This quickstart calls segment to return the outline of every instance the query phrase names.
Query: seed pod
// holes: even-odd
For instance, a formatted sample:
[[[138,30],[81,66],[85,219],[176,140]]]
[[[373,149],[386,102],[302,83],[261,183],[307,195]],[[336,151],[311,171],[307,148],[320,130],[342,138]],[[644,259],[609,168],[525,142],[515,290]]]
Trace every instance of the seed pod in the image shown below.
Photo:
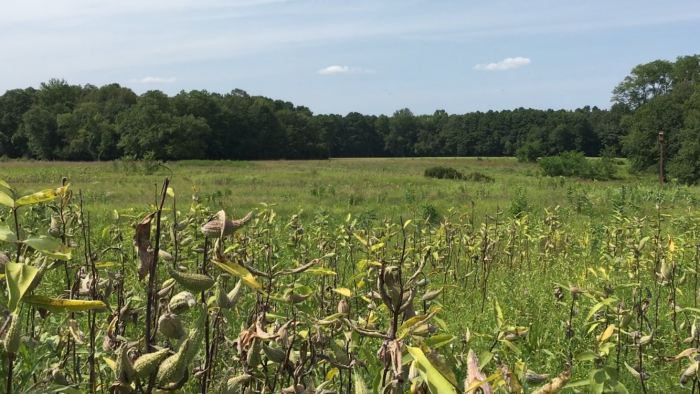
[[[174,313],[181,313],[196,305],[197,302],[194,296],[190,293],[185,291],[186,292],[181,292],[172,297],[168,306],[170,311]]]
[[[342,298],[338,304],[338,305],[337,309],[339,313],[344,313],[349,316],[350,309],[350,305],[345,298]]]
[[[50,235],[55,238],[60,238],[62,234],[61,235],[60,224],[60,217],[53,215],[55,216],[51,216],[51,221],[50,225],[49,234]]]
[[[283,363],[286,357],[286,353],[282,350],[278,348],[273,348],[265,344],[262,344],[263,351],[269,360],[279,364]]]
[[[126,345],[122,345],[117,352],[115,364],[115,375],[117,380],[122,383],[128,385],[132,383],[135,376],[135,372],[132,365],[131,361],[128,356],[127,351],[128,349]]]
[[[549,378],[550,374],[543,374],[541,375],[534,372],[530,370],[529,370],[524,373],[524,380],[530,385],[538,385],[542,383]]]
[[[10,323],[5,335],[4,344],[5,349],[8,354],[14,354],[19,351],[20,346],[21,342],[21,320],[19,314],[12,313],[9,318],[11,319]]]
[[[199,316],[194,328],[189,331],[187,339],[188,339],[190,343],[187,350],[183,354],[184,361],[187,366],[195,357],[203,341],[205,332],[206,320],[208,313],[206,306],[200,307]]]
[[[158,331],[166,337],[170,339],[179,339],[183,337],[185,333],[181,320],[176,314],[170,313],[165,313],[159,318],[158,323]]]
[[[353,385],[355,388],[355,393],[358,394],[369,394],[370,392],[367,387],[363,379],[360,374],[359,369],[355,369],[352,373],[353,377]]]
[[[179,382],[185,376],[187,364],[185,361],[184,353],[188,351],[190,342],[189,337],[182,342],[177,353],[165,359],[158,367],[157,380],[160,386],[165,386]]]
[[[189,246],[194,240],[194,238],[190,236],[188,236],[180,241],[179,246],[184,247]]]
[[[216,303],[221,309],[225,309],[229,308],[229,300],[225,291],[223,280],[219,277],[216,282],[214,293],[215,293],[214,298],[215,296]]]
[[[135,378],[139,379],[143,379],[147,377],[157,368],[159,363],[167,357],[169,350],[167,349],[163,349],[156,352],[145,354],[141,356],[134,362],[133,366],[135,373]]]
[[[174,288],[175,284],[174,279],[172,283],[171,283],[166,286],[164,282],[164,284],[157,294],[157,298],[160,299],[168,295],[169,292]]]
[[[65,386],[69,386],[70,384],[67,379],[65,375],[60,369],[56,368],[55,368],[51,370],[51,378],[53,382],[59,385]]]
[[[0,252],[0,274],[4,274],[5,272],[5,267],[6,263],[10,261],[8,252],[7,251],[5,252]]]
[[[228,302],[228,307],[230,308],[234,308],[236,304],[242,293],[242,282],[243,281],[239,280],[233,290],[232,290],[227,294]]]
[[[159,258],[165,261],[169,261],[169,262],[174,260],[173,256],[169,253],[163,250],[160,250],[159,248],[159,252],[158,254]]]
[[[225,236],[233,234],[237,230],[249,222],[253,216],[253,212],[251,211],[244,217],[238,220],[225,220],[222,224],[222,220],[218,218],[209,221],[202,226],[201,230],[204,235],[211,238],[219,238],[221,235],[223,226],[223,235]],[[220,212],[219,217],[225,217],[225,213],[222,216]]]
[[[303,295],[295,293],[287,293],[284,298],[285,302],[293,304],[301,303],[307,299],[311,296],[311,293],[307,294],[308,295]]]
[[[174,270],[170,267],[168,267],[168,272],[173,279],[188,290],[198,293],[203,292],[207,290],[213,286],[215,282],[214,279],[209,276],[200,274],[186,273],[180,273]]]
[[[246,362],[250,368],[254,368],[261,363],[260,351],[261,349],[261,342],[258,338],[254,338],[250,347],[248,351]]]
[[[251,376],[252,375],[244,374],[229,379],[227,382],[227,386],[226,393],[229,394],[240,394],[241,390],[240,391],[241,386],[250,380]]]
[[[177,231],[182,231],[186,228],[189,223],[189,219],[186,219],[182,221],[177,223],[176,227]]]
[[[422,300],[428,302],[426,301],[430,301],[434,299],[443,291],[444,287],[441,287],[440,289],[427,292],[422,296]]]

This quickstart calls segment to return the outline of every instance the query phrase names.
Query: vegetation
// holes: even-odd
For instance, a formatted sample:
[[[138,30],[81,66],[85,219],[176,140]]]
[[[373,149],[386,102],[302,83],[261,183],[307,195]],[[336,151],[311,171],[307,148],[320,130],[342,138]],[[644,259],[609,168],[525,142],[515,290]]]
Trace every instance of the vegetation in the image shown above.
[[[154,392],[165,388],[179,392],[367,392],[464,393],[480,389],[506,393],[641,392],[690,392],[697,385],[699,232],[699,189],[671,183],[660,188],[651,175],[602,183],[538,175],[537,165],[487,159],[361,159],[308,162],[196,162],[167,164],[172,171],[136,160],[110,164],[33,163],[11,162],[1,166],[0,241],[8,250],[3,261],[6,292],[0,292],[3,346],[0,350],[0,376],[10,392]],[[498,180],[484,184],[424,178],[423,169],[440,165],[465,173],[481,172]]]
[[[538,163],[544,175],[553,177],[556,176],[571,176],[586,179],[594,179],[605,180],[614,178],[615,174],[615,167],[612,158],[605,155],[599,160],[589,160],[584,156],[582,152],[564,152],[557,156],[545,157],[539,159]]]
[[[150,91],[138,96],[129,89],[113,84],[100,87],[70,85],[66,81],[53,79],[35,88],[9,90],[0,97],[0,157],[81,161],[125,158],[165,160],[205,159],[220,160],[317,159],[344,157],[392,157],[517,156],[522,162],[534,162],[539,158],[574,151],[582,152],[586,156],[598,156],[606,146],[616,155],[624,154],[629,158],[634,171],[645,172],[656,168],[659,156],[658,131],[665,131],[667,138],[665,160],[669,178],[690,184],[700,180],[700,55],[680,56],[675,62],[655,61],[637,66],[613,91],[613,105],[608,109],[585,107],[571,111],[524,109],[453,114],[439,110],[430,115],[416,115],[408,109],[400,109],[392,115],[369,116],[353,112],[346,115],[314,115],[309,108],[278,100],[248,94],[237,89],[225,94],[194,90],[169,97],[159,91]]]
[[[451,167],[437,166],[425,169],[424,175],[427,177],[439,179],[465,179],[464,174]]]

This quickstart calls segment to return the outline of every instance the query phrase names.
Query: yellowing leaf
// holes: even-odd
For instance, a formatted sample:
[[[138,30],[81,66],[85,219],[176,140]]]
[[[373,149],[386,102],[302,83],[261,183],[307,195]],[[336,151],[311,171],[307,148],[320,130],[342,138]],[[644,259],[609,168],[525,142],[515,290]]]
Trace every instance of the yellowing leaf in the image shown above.
[[[419,372],[428,385],[429,390],[433,394],[457,394],[457,390],[430,362],[420,348],[407,346],[406,349],[416,362],[416,366]]]
[[[403,228],[405,229],[412,221],[413,220],[408,220],[404,223]]]
[[[19,313],[19,302],[23,297],[38,273],[37,269],[28,265],[9,262],[5,264],[5,270],[8,293],[8,310],[12,313]]]
[[[225,271],[240,278],[245,284],[255,290],[260,290],[262,287],[256,280],[254,276],[244,267],[234,262],[227,262],[223,263],[213,260],[212,261]]]
[[[60,260],[70,260],[72,257],[70,248],[62,244],[56,239],[46,236],[33,236],[21,242],[50,257]]]
[[[0,228],[0,241],[10,242],[13,243],[17,241],[17,239],[14,233],[8,228]]]
[[[307,273],[319,275],[328,275],[332,276],[337,274],[336,272],[327,268],[319,267],[311,267],[304,272]]]
[[[343,287],[341,287],[333,289],[333,291],[346,297],[351,297],[352,295],[352,294],[351,290]]]
[[[364,246],[367,246],[368,244],[368,242],[359,235],[360,234],[354,233],[355,238],[359,240]]]
[[[606,329],[601,336],[599,340],[601,344],[605,343],[612,335],[614,333],[616,326],[614,325],[609,325]]]
[[[170,187],[168,187],[166,191],[167,195],[168,195],[174,198],[175,197],[174,190]]]
[[[12,198],[2,191],[0,191],[0,204],[4,205],[11,208],[14,207],[14,202],[12,199]]]
[[[1,186],[9,190],[13,190],[12,189],[9,184],[4,181],[5,180],[0,179],[0,186]]]
[[[384,247],[384,243],[377,243],[379,244],[372,245],[370,249],[371,251],[375,251]]]
[[[34,204],[52,200],[61,196],[65,193],[69,185],[55,189],[48,189],[26,196],[22,197],[16,201],[15,200],[15,204],[18,208],[20,206]]]
[[[79,312],[93,309],[106,308],[106,304],[101,301],[70,300],[66,299],[55,299],[37,295],[23,297],[23,302],[36,307],[40,307],[54,313],[69,312]]]
[[[338,368],[333,368],[328,371],[328,372],[325,379],[326,381],[330,381],[335,377],[339,375],[339,371]]]
[[[116,371],[116,365],[115,361],[109,358],[105,357],[103,357],[103,359],[108,366],[114,371]]]
[[[436,313],[440,311],[440,308],[436,308],[430,313],[425,315],[421,315],[415,316],[405,321],[399,328],[396,335],[397,339],[401,339],[408,335],[412,332],[420,325],[426,322],[436,315]]]

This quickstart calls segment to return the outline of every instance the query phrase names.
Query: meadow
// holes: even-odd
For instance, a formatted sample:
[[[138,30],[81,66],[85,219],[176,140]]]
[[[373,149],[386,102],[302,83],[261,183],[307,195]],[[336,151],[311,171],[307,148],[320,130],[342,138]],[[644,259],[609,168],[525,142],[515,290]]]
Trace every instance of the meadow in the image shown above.
[[[1,297],[5,350],[0,351],[0,380],[9,381],[8,392],[146,392],[463,393],[468,392],[539,393],[694,393],[698,387],[698,272],[700,260],[700,188],[682,186],[671,180],[661,187],[654,175],[630,175],[625,161],[619,161],[617,179],[603,182],[541,176],[537,165],[520,163],[511,158],[381,158],[304,161],[215,162],[211,161],[86,163],[0,162],[0,178],[8,184],[2,189],[15,203],[0,207],[0,249],[7,249],[5,268],[8,292]],[[427,179],[422,172],[431,166],[450,166],[466,174],[480,173],[493,181]],[[238,223],[208,232],[201,226],[225,219]],[[184,307],[173,304],[183,292],[191,293]],[[49,188],[55,192],[19,200]],[[10,334],[19,335],[21,346],[15,348]],[[12,331],[19,316],[23,326]]]

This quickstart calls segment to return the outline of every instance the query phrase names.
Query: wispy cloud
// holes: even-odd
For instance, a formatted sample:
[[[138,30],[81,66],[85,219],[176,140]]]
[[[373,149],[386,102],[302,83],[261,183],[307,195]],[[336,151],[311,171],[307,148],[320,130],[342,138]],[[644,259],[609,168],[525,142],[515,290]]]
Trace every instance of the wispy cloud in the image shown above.
[[[149,77],[151,76],[140,79],[134,79],[130,82],[138,83],[151,84],[167,84],[172,83],[176,81],[175,77],[166,78],[158,77]]]
[[[525,66],[529,65],[532,61],[530,59],[522,57],[517,57],[513,58],[507,58],[501,61],[493,63],[483,64],[479,64],[474,66],[474,70],[497,71],[502,71],[514,69]]]
[[[317,71],[317,73],[322,74],[341,74],[362,73],[370,73],[374,72],[374,70],[357,67],[341,66],[337,65],[333,65]]]

